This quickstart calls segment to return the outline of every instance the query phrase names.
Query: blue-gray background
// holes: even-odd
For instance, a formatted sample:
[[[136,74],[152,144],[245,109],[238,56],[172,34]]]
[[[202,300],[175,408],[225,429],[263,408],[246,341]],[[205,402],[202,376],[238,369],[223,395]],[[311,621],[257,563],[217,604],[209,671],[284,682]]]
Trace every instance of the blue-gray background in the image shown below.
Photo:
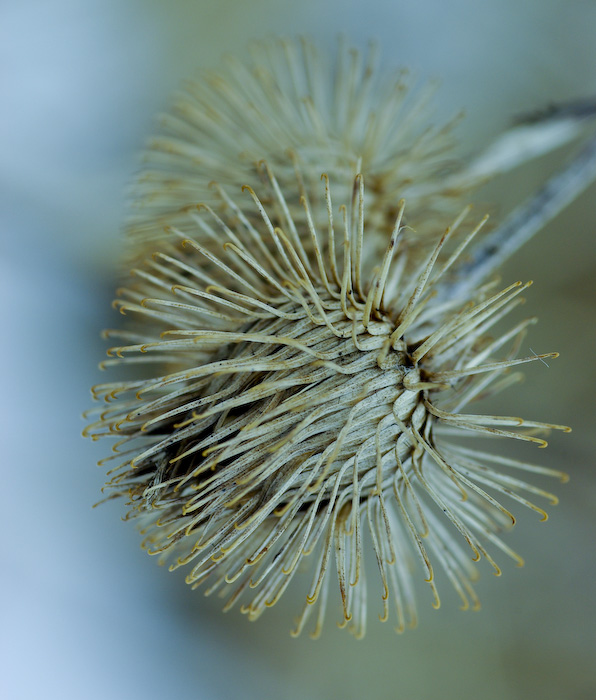
[[[81,440],[81,413],[89,404],[88,386],[102,379],[95,367],[105,351],[97,332],[115,323],[109,305],[115,284],[125,189],[154,116],[183,79],[217,63],[227,50],[241,55],[247,40],[274,34],[307,34],[332,50],[337,33],[346,32],[357,45],[377,37],[388,65],[410,65],[418,76],[443,79],[436,101],[438,117],[447,118],[464,106],[467,116],[459,131],[463,154],[477,148],[506,126],[511,115],[555,101],[596,94],[596,2],[592,0],[417,0],[326,1],[236,0],[5,0],[0,9],[0,223],[2,496],[0,518],[4,538],[0,590],[0,693],[12,699],[231,698],[439,698],[443,700],[549,698],[589,699],[596,696],[594,577],[594,395],[596,190],[593,186],[504,269],[503,280],[535,279],[526,308],[542,318],[529,340],[536,352],[562,351],[549,370],[535,362],[523,386],[494,402],[496,410],[574,425],[572,436],[556,436],[541,461],[571,472],[571,483],[557,488],[562,500],[545,525],[525,516],[508,540],[528,561],[524,570],[505,564],[505,576],[496,580],[485,566],[479,590],[484,606],[479,614],[461,613],[449,595],[438,613],[429,608],[427,590],[420,589],[420,629],[400,637],[372,620],[366,641],[357,643],[329,622],[320,641],[291,640],[287,631],[297,600],[287,600],[255,625],[235,612],[222,616],[218,602],[186,589],[182,576],[169,575],[139,550],[135,529],[120,521],[123,506],[111,503],[92,511],[104,476],[94,464],[108,447]],[[506,212],[555,168],[569,148],[497,182],[480,194]]]

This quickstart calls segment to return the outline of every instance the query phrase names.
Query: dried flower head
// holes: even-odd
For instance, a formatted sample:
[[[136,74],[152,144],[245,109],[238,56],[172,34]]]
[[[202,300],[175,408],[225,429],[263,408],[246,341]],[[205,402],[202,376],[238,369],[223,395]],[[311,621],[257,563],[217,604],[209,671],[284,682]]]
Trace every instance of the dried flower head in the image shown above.
[[[87,434],[118,438],[109,490],[130,500],[129,517],[137,519],[145,536],[145,547],[175,568],[186,566],[188,583],[227,597],[226,610],[237,602],[252,620],[277,601],[296,576],[307,599],[294,633],[300,632],[314,612],[313,634],[320,633],[329,593],[339,598],[340,622],[358,636],[364,634],[368,603],[365,558],[376,557],[379,577],[373,584],[383,620],[393,616],[399,632],[417,621],[412,569],[416,559],[438,607],[434,568],[441,567],[466,607],[479,606],[473,587],[477,560],[484,558],[500,573],[491,551],[498,550],[522,563],[499,534],[515,520],[501,497],[547,515],[527,494],[556,502],[556,497],[519,478],[525,472],[565,478],[560,472],[497,455],[469,438],[513,438],[544,446],[543,431],[568,428],[506,416],[478,415],[464,410],[468,403],[517,381],[510,367],[553,355],[515,358],[530,318],[491,338],[488,333],[520,302],[524,284],[517,282],[498,292],[493,281],[478,288],[467,298],[451,295],[446,284],[458,257],[486,220],[467,227],[468,207],[444,231],[438,231],[433,248],[422,263],[413,237],[405,235],[403,199],[396,202],[397,215],[378,260],[367,254],[370,236],[380,236],[368,216],[369,199],[362,174],[339,183],[339,191],[352,193],[337,210],[326,173],[319,184],[325,209],[314,211],[301,175],[281,191],[272,168],[264,165],[262,185],[236,202],[224,188],[216,188],[223,206],[187,209],[184,231],[174,226],[151,258],[140,264],[114,304],[132,320],[124,329],[106,333],[120,342],[104,365],[141,363],[146,370],[129,381],[116,381],[93,388],[96,397],[106,401]],[[301,204],[303,215],[295,221],[285,195]],[[310,569],[311,583],[300,573]]]
[[[452,128],[456,120],[438,128],[428,121],[428,104],[435,87],[431,85],[411,91],[406,70],[389,75],[379,68],[377,47],[373,44],[365,57],[342,40],[334,63],[319,54],[314,45],[305,39],[253,43],[247,64],[229,57],[221,71],[207,76],[201,83],[188,82],[175,101],[170,112],[160,118],[161,134],[149,141],[142,172],[134,188],[134,208],[127,227],[132,239],[131,257],[135,260],[153,252],[153,246],[163,238],[163,226],[173,226],[197,236],[185,210],[200,201],[218,204],[208,186],[213,181],[238,187],[261,180],[258,163],[265,158],[277,177],[295,221],[306,226],[299,201],[293,197],[296,164],[304,177],[303,187],[313,201],[319,197],[318,179],[323,169],[333,182],[337,202],[348,201],[354,174],[363,173],[367,182],[369,246],[377,245],[376,233],[390,234],[396,215],[398,198],[408,199],[408,216],[417,219],[418,249],[461,209],[459,196],[474,183],[456,184],[445,176],[456,167],[451,151],[453,145]],[[326,213],[324,206],[311,208],[315,219]]]

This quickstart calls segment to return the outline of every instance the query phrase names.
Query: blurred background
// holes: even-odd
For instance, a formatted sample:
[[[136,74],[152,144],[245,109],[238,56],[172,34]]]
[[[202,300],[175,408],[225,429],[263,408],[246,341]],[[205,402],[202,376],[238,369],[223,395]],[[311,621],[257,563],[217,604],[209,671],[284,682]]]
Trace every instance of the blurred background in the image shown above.
[[[264,36],[306,34],[331,51],[341,31],[359,46],[376,37],[388,66],[409,66],[418,77],[442,79],[435,103],[437,119],[444,120],[465,107],[466,116],[458,131],[462,156],[480,148],[510,123],[512,116],[555,102],[596,95],[596,2],[592,0],[417,0],[372,0],[363,4],[338,0],[92,0],[5,0],[0,7],[0,128],[0,286],[3,303],[1,438],[3,458],[1,524],[6,536],[0,602],[0,694],[9,700],[40,698],[231,698],[440,698],[447,700],[526,698],[587,700],[596,696],[594,562],[596,483],[594,476],[594,370],[596,265],[596,187],[592,186],[505,267],[503,281],[534,279],[525,310],[541,317],[529,340],[535,352],[561,351],[548,369],[537,362],[528,368],[526,382],[494,402],[495,410],[572,425],[572,435],[554,435],[548,450],[539,454],[543,463],[571,473],[568,486],[553,485],[562,499],[546,524],[524,513],[507,541],[527,559],[523,570],[504,562],[504,577],[496,580],[485,566],[478,590],[484,606],[480,613],[462,613],[447,593],[441,610],[432,611],[426,589],[420,588],[420,628],[401,636],[372,619],[364,643],[335,628],[331,614],[321,640],[291,639],[287,631],[300,601],[287,599],[254,625],[236,611],[222,616],[219,603],[186,588],[182,575],[169,574],[141,551],[137,531],[122,520],[124,505],[112,502],[92,510],[104,481],[103,469],[94,466],[109,446],[80,439],[82,411],[90,405],[89,386],[105,378],[95,368],[106,352],[98,331],[115,323],[110,304],[116,283],[125,192],[154,119],[182,80],[218,63],[224,51],[241,55],[247,41]],[[506,214],[573,153],[573,144],[490,184],[476,197]]]

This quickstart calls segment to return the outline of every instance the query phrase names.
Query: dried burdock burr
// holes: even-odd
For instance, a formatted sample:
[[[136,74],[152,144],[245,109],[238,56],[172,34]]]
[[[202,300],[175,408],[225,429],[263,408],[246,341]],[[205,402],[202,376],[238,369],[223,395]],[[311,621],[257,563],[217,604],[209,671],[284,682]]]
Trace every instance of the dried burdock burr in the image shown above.
[[[127,223],[131,258],[136,261],[146,253],[152,254],[155,242],[163,239],[164,225],[197,234],[185,208],[203,202],[218,205],[218,199],[208,186],[213,181],[238,188],[248,183],[257,188],[260,178],[258,163],[265,159],[276,176],[294,220],[304,226],[303,209],[293,195],[297,164],[310,199],[312,217],[326,216],[324,202],[317,206],[320,196],[319,177],[324,170],[334,184],[335,201],[348,202],[355,173],[363,173],[367,184],[367,221],[371,230],[368,245],[372,248],[377,233],[390,234],[400,198],[408,199],[407,218],[423,213],[417,220],[418,249],[426,243],[432,246],[436,232],[461,209],[460,197],[480,179],[456,178],[457,162],[453,155],[455,119],[437,127],[428,120],[429,104],[436,85],[414,86],[407,70],[387,74],[379,64],[379,51],[373,43],[364,55],[341,40],[334,62],[306,39],[257,42],[250,46],[246,64],[229,56],[220,70],[207,75],[201,83],[189,81],[175,98],[170,112],[160,117],[160,135],[149,140],[143,159],[143,169],[134,186],[131,213]]]
[[[322,89],[310,57],[293,76],[292,92],[304,95],[305,114],[291,114],[295,105],[255,71],[286,111],[270,115],[275,144],[266,145],[223,117],[213,145],[186,131],[201,144],[193,151],[181,140],[152,185],[170,187],[162,202],[135,215],[131,239],[139,248],[132,279],[119,292],[115,305],[126,317],[125,325],[105,334],[116,342],[103,366],[130,367],[131,378],[95,386],[93,395],[104,403],[85,432],[94,438],[117,438],[107,496],[124,498],[145,537],[144,547],[174,568],[185,567],[188,583],[219,594],[254,620],[278,600],[292,581],[302,593],[303,609],[294,632],[308,624],[317,636],[329,607],[338,612],[340,624],[361,637],[371,606],[400,631],[416,624],[415,577],[426,580],[434,606],[440,605],[434,572],[441,568],[466,607],[479,607],[473,584],[481,558],[500,574],[499,554],[522,563],[502,532],[516,520],[510,506],[527,506],[545,519],[544,502],[556,503],[557,497],[525,480],[534,474],[565,479],[564,473],[501,454],[491,446],[508,437],[543,447],[545,432],[569,428],[515,417],[478,414],[467,406],[518,381],[516,366],[557,354],[518,356],[531,318],[503,326],[504,319],[518,306],[529,283],[516,282],[501,289],[490,276],[495,241],[511,244],[511,223],[483,237],[486,217],[475,219],[464,205],[438,228],[437,216],[456,205],[404,140],[399,149],[370,157],[355,134],[369,122],[362,115],[330,134],[321,127],[320,141],[297,143],[301,119],[313,127]],[[228,105],[237,98],[229,90],[242,88],[245,101],[258,80],[237,66],[237,80],[199,92],[196,117],[215,128],[218,105],[206,101],[217,88]],[[351,68],[337,96],[357,94],[363,74]],[[387,174],[409,169],[422,179],[407,184]],[[242,159],[227,145],[233,139],[250,146]],[[570,169],[593,167],[590,148]],[[539,220],[544,191],[533,200],[533,227]],[[366,110],[383,124],[385,101]],[[298,50],[296,44],[284,42],[280,60]],[[364,561],[376,559],[378,574],[372,579]],[[191,204],[195,187],[209,202]],[[205,186],[215,176],[220,181],[207,196]],[[344,162],[338,154],[347,142],[351,150]],[[209,159],[205,154],[216,146],[225,152]],[[193,176],[185,180],[194,153]]]

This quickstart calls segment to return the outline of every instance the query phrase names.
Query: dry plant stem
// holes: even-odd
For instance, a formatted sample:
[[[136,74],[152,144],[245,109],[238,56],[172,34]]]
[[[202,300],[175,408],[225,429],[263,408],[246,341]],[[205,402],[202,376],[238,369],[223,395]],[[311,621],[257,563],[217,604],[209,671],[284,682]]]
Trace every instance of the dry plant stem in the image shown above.
[[[587,118],[594,118],[596,115],[596,98],[583,99],[549,104],[540,110],[521,114],[515,119],[515,124],[529,124],[542,123],[556,119],[572,119],[578,121]]]
[[[472,251],[470,259],[462,264],[455,270],[454,279],[445,285],[446,291],[453,297],[466,294],[494,272],[524,244],[587,188],[596,177],[596,136],[593,136],[581,151],[562,172],[556,174],[526,202],[512,212],[502,225],[486,236]]]
[[[515,121],[514,126],[502,134],[477,156],[463,172],[455,175],[455,184],[464,187],[473,187],[480,181],[504,174],[533,159],[541,156],[585,135],[587,126],[596,118],[596,100],[582,100],[570,103],[552,104],[539,111],[519,116]]]

